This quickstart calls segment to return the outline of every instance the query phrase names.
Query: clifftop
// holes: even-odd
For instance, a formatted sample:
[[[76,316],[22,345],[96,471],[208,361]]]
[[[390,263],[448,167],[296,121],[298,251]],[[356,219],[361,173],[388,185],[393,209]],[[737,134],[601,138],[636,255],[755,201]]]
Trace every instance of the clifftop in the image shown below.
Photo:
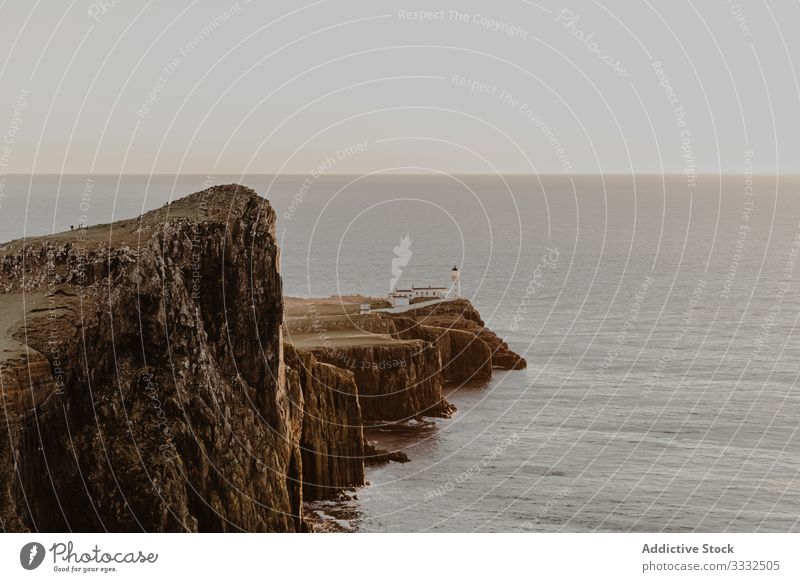
[[[94,247],[103,246],[113,248],[124,245],[133,246],[146,240],[158,228],[170,223],[179,224],[187,222],[235,222],[236,217],[251,213],[256,209],[262,212],[265,224],[271,224],[274,236],[274,211],[266,200],[249,187],[236,184],[216,186],[185,196],[159,208],[145,213],[135,218],[90,226],[48,235],[18,239],[0,244],[0,258],[19,251],[22,246],[33,248],[48,243],[55,246],[63,244],[80,242],[90,249]]]

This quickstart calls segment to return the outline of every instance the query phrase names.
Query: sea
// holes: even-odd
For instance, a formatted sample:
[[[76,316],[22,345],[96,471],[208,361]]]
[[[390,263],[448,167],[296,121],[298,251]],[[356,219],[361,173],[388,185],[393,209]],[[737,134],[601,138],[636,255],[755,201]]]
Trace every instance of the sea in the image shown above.
[[[346,531],[393,532],[630,532],[800,532],[800,335],[800,179],[791,176],[527,175],[333,175],[317,174],[284,176],[6,175],[0,185],[0,241],[61,231],[80,223],[99,224],[132,217],[212,184],[242,182],[269,199],[276,211],[284,292],[294,296],[385,295],[392,285],[448,285],[451,266],[460,266],[463,292],[479,310],[485,322],[529,361],[525,371],[497,371],[490,383],[450,388],[448,399],[459,409],[452,418],[426,420],[367,434],[383,445],[406,452],[411,461],[368,468],[367,485],[338,500],[313,505],[308,509]]]

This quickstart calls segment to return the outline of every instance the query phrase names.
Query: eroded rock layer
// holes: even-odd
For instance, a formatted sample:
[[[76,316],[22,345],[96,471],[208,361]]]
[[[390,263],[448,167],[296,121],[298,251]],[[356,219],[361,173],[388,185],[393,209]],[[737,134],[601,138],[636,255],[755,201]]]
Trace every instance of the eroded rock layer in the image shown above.
[[[352,372],[319,361],[309,352],[298,352],[289,344],[286,348],[286,363],[290,367],[287,377],[289,382],[299,381],[303,396],[303,425],[301,441],[303,493],[306,500],[316,500],[336,497],[340,490],[364,485],[364,446],[363,423],[357,388]]]
[[[479,313],[467,299],[457,299],[452,301],[447,301],[431,306],[411,310],[400,315],[390,315],[397,321],[399,333],[414,334],[417,326],[421,326],[463,331],[480,340],[488,346],[491,354],[491,366],[500,369],[524,369],[528,364],[523,357],[511,350],[507,344],[494,332],[486,326]],[[458,344],[464,345],[464,338]],[[470,357],[468,361],[474,361],[474,357]]]
[[[365,345],[342,345],[334,348],[318,347],[311,350],[317,359],[351,371],[356,381],[363,418],[369,421],[405,421],[424,416],[449,416],[454,410],[444,397],[442,390],[442,366],[440,352],[422,340],[388,342],[377,342]]]

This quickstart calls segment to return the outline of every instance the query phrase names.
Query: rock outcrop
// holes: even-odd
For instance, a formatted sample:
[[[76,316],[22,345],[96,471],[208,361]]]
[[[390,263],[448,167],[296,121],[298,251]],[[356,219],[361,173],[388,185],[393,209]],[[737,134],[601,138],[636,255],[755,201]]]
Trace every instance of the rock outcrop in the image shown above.
[[[392,462],[401,463],[411,462],[408,456],[404,451],[389,451],[375,447],[372,443],[367,443],[365,446],[365,453],[364,458],[365,464],[371,466],[376,465],[380,465]]]
[[[289,367],[287,378],[290,382],[299,382],[303,396],[303,425],[301,437],[302,477],[304,499],[308,501],[335,498],[340,490],[364,485],[364,464],[365,444],[363,432],[363,423],[357,387],[352,372],[319,361],[309,352],[299,352],[289,344],[286,348],[286,362]]]
[[[358,304],[337,298],[303,300],[292,297],[290,315],[286,324],[286,339],[300,350],[313,353],[316,359],[352,372],[357,385],[363,418],[369,422],[399,422],[424,416],[450,416],[455,410],[444,397],[443,386],[486,382],[491,378],[493,368],[520,369],[526,366],[525,359],[513,352],[495,333],[488,329],[470,302],[464,299],[449,301],[399,314],[383,312],[359,313]],[[367,298],[359,298],[361,302],[375,303]]]
[[[442,381],[451,384],[461,384],[467,382],[484,382],[490,379],[492,375],[493,356],[489,345],[476,334],[458,329],[424,325],[410,318],[397,317],[393,318],[396,327],[393,336],[404,339],[419,339],[429,344],[431,349],[438,350],[441,364]]]
[[[389,315],[398,322],[398,333],[402,336],[437,335],[442,335],[442,331],[416,331],[417,326],[451,331],[458,330],[466,332],[471,336],[480,340],[488,346],[491,356],[491,366],[498,369],[517,370],[526,368],[527,362],[523,357],[512,351],[506,343],[487,327],[474,307],[467,299],[458,299],[451,301],[447,301],[431,306],[411,310],[399,315]],[[457,345],[472,346],[472,341],[463,338],[455,340]],[[467,359],[474,362],[479,355],[477,353]],[[454,354],[462,354],[460,350]]]
[[[272,209],[250,189],[226,185],[195,194],[135,220],[7,244],[0,259],[4,290],[0,302],[20,322],[9,323],[6,336],[16,343],[5,348],[0,369],[4,402],[0,420],[9,428],[0,434],[0,484],[3,492],[0,518],[5,531],[295,531],[303,529],[301,471],[302,394],[298,383],[286,382],[281,339],[282,291]],[[38,298],[35,310],[23,303],[28,295]]]
[[[362,414],[365,420],[398,422],[418,418],[422,416],[448,417],[454,410],[444,397],[442,390],[442,364],[440,354],[427,343],[420,340],[385,342],[377,340],[373,343],[364,345],[345,345],[332,348],[321,347],[310,349],[318,360],[352,371],[357,387]]]

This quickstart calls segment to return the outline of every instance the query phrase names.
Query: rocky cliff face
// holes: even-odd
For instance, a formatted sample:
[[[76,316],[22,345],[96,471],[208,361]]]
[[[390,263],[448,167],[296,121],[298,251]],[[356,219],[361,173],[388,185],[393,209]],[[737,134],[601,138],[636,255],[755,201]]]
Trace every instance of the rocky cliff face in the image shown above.
[[[286,382],[281,340],[282,296],[272,208],[250,190],[235,186],[213,188],[131,221],[5,245],[0,258],[7,339],[0,367],[4,400],[1,421],[10,428],[0,434],[0,484],[4,490],[0,516],[4,530],[77,531],[295,531],[301,529],[301,472],[302,394],[299,383]],[[31,310],[26,297],[36,298]]]
[[[289,367],[287,378],[290,383],[299,382],[303,396],[303,424],[301,438],[303,499],[310,501],[335,497],[343,489],[364,485],[364,453],[365,447],[362,416],[357,387],[352,372],[327,364],[318,362],[311,353],[297,351],[290,344],[286,349],[286,362]]]
[[[395,422],[409,420],[424,416],[449,416],[454,409],[445,399],[442,391],[441,358],[439,352],[424,341],[414,341],[378,342],[365,345],[338,346],[334,348],[312,348],[312,352],[318,360],[352,371],[356,383],[363,417],[369,421],[390,421]]]
[[[475,337],[488,346],[491,356],[491,367],[501,369],[524,369],[528,364],[523,357],[512,351],[506,343],[487,327],[474,306],[465,298],[440,303],[432,306],[411,310],[400,315],[390,316],[396,321],[399,333],[404,336],[414,336],[431,333],[440,336],[445,332],[432,330],[418,332],[418,328],[437,328],[450,331],[457,330],[468,333],[473,339],[464,344],[469,338],[455,339],[456,343],[469,349],[481,349],[473,347]],[[473,361],[480,355],[476,353],[466,361]],[[463,351],[454,351],[458,355]]]
[[[475,334],[457,329],[434,326],[423,325],[412,319],[401,317],[394,317],[395,329],[393,336],[404,339],[419,339],[429,344],[431,349],[437,350],[442,364],[441,371],[443,381],[450,384],[459,384],[467,382],[484,382],[490,379],[492,374],[492,353],[488,344]]]
[[[293,308],[286,329],[287,340],[302,346],[299,350],[312,352],[318,360],[353,372],[357,387],[364,420],[396,422],[424,416],[448,416],[455,410],[443,396],[442,385],[458,385],[470,382],[481,383],[491,379],[493,368],[516,369],[526,366],[525,359],[516,354],[493,332],[487,328],[470,302],[466,300],[450,301],[400,314],[377,313],[365,315],[352,310],[345,314],[349,307],[331,299],[314,299],[303,301],[294,297],[291,301]]]

